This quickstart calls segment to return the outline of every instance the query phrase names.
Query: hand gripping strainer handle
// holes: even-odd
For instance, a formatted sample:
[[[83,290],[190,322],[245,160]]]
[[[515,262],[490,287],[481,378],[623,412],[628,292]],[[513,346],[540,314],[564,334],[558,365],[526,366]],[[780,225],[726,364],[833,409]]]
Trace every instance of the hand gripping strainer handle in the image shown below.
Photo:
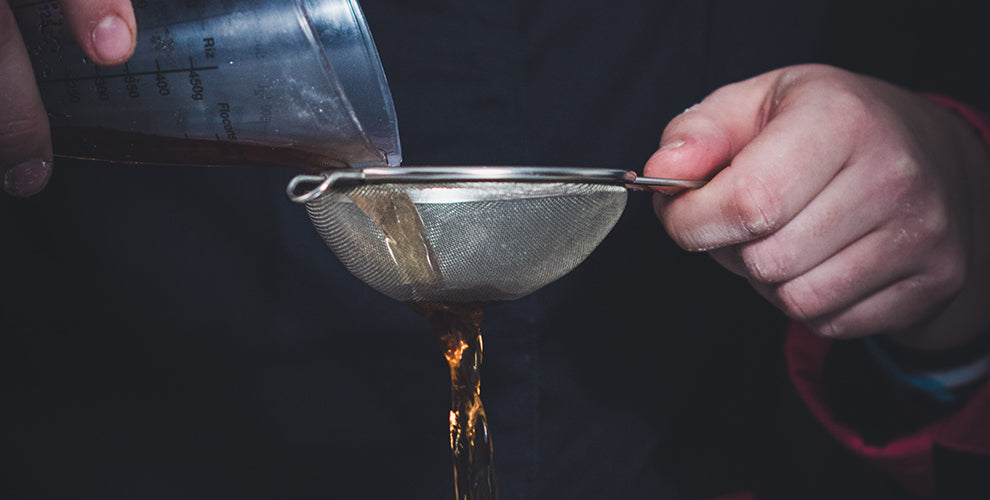
[[[331,170],[318,175],[308,174],[295,176],[289,183],[286,191],[290,200],[297,203],[306,203],[318,197],[333,186],[339,184],[384,183],[433,183],[474,181],[499,182],[567,182],[623,185],[631,189],[648,189],[652,187],[664,187],[684,189],[694,189],[702,186],[708,181],[642,177],[631,171],[612,169],[560,167],[530,167],[458,166],[454,167],[380,167]],[[300,192],[301,187],[312,186],[309,190]]]

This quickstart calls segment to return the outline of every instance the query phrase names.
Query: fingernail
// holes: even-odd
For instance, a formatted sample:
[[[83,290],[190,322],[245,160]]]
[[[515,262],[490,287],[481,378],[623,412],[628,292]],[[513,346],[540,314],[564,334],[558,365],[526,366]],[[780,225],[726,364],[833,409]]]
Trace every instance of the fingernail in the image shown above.
[[[21,197],[27,197],[37,193],[43,189],[47,183],[51,172],[51,166],[49,162],[38,159],[32,159],[7,169],[3,176],[3,189],[11,195]]]
[[[92,31],[92,39],[94,50],[101,59],[108,62],[120,61],[127,57],[130,51],[132,38],[130,30],[124,20],[114,14],[102,19]]]
[[[686,141],[680,140],[676,140],[665,144],[661,144],[660,149],[664,150],[675,149],[680,147],[684,145]]]

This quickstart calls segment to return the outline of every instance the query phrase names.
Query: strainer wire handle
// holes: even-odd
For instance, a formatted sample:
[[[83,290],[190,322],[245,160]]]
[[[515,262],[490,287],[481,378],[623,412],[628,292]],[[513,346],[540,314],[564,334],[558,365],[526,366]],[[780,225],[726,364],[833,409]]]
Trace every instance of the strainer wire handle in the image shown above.
[[[690,189],[696,189],[704,186],[708,182],[704,180],[672,179],[666,178],[640,177],[636,177],[632,184],[636,186],[651,187],[666,187]]]
[[[477,180],[594,182],[625,185],[629,189],[648,190],[655,187],[663,187],[679,189],[694,189],[702,187],[708,181],[694,180],[639,177],[635,172],[619,170],[530,167],[415,167],[411,168],[386,167],[382,168],[347,169],[333,170],[316,175],[308,174],[295,176],[285,189],[290,200],[297,203],[305,203],[318,197],[338,182],[386,181],[393,182],[452,182]],[[301,188],[308,185],[315,185],[311,189],[301,192]]]
[[[292,202],[303,204],[321,195],[336,183],[341,180],[345,179],[358,181],[364,179],[364,173],[360,170],[342,170],[336,170],[328,171],[318,175],[305,174],[295,176],[289,183],[286,189],[286,194]],[[316,186],[306,191],[299,194],[300,186],[314,185]]]

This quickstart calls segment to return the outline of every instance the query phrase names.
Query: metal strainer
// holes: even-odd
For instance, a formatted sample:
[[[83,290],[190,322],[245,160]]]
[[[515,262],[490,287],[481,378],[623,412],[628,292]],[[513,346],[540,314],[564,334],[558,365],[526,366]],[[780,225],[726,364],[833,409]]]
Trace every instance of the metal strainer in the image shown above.
[[[321,175],[299,175],[286,188],[291,200],[305,204],[316,230],[351,273],[381,292],[399,301],[457,303],[502,301],[520,298],[558,279],[583,261],[610,231],[625,207],[628,186],[698,187],[704,182],[643,178],[622,170],[541,167],[415,167],[332,170]],[[301,188],[316,186],[300,194]]]

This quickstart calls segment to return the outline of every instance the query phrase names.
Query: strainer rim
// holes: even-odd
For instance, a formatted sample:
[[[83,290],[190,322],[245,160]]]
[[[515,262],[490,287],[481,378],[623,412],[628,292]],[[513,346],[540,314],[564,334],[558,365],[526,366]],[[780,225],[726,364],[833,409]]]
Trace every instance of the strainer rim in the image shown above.
[[[309,174],[299,175],[292,179],[286,189],[287,194],[291,201],[298,203],[306,203],[318,197],[331,187],[342,183],[349,184],[415,182],[462,182],[469,181],[500,182],[565,182],[610,184],[631,186],[636,185],[662,186],[682,188],[697,188],[705,181],[637,177],[636,172],[617,169],[578,167],[516,166],[422,166],[417,167],[372,167],[329,170],[317,175]],[[299,186],[306,183],[317,184],[315,188],[299,194]]]

